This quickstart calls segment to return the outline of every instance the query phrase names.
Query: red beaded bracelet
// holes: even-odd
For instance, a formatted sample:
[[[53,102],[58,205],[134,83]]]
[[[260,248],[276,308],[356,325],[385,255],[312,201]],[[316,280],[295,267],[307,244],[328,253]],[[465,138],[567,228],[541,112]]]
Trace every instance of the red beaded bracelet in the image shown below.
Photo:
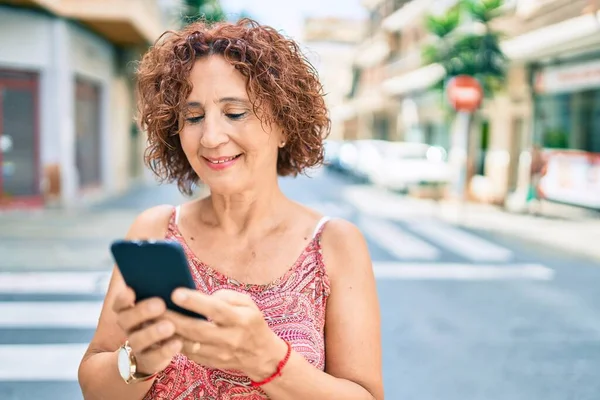
[[[251,386],[254,387],[259,387],[269,383],[270,382],[274,379],[279,376],[281,376],[281,372],[283,368],[287,363],[290,357],[292,348],[289,342],[285,341],[285,342],[287,346],[287,351],[286,355],[283,360],[278,363],[277,369],[274,374],[260,382],[251,381]]]

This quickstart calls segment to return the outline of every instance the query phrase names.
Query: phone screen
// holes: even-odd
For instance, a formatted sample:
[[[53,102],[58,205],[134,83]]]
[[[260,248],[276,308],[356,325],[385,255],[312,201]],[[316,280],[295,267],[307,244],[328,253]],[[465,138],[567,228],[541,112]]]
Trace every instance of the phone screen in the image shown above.
[[[117,240],[111,244],[111,251],[114,259],[127,285],[133,289],[136,295],[136,302],[154,297],[160,297],[166,304],[167,308],[188,316],[206,319],[204,316],[182,308],[172,302],[171,295],[176,288],[183,287],[196,290],[196,286],[190,271],[188,262],[183,249],[179,243],[165,240],[157,241],[141,241]]]

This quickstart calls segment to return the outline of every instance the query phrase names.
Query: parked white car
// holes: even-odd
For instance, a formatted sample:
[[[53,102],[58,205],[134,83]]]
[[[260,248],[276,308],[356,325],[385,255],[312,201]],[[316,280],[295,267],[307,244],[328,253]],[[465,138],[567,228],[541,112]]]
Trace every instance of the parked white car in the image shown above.
[[[368,179],[373,168],[376,167],[377,160],[381,158],[381,153],[387,142],[380,140],[355,140],[344,142],[341,146],[338,153],[340,170],[362,179]]]
[[[448,156],[443,148],[420,143],[396,142],[388,142],[383,148],[378,159],[374,161],[374,165],[370,169],[369,180],[376,185],[398,191],[406,191],[412,186],[426,184],[441,184],[448,183],[452,178],[450,167],[446,160]]]

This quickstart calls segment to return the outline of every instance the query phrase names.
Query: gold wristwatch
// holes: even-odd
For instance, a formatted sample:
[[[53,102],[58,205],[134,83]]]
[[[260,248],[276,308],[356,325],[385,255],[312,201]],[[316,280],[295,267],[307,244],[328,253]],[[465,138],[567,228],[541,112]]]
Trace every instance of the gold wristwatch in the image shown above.
[[[137,366],[135,357],[132,353],[132,351],[127,340],[121,347],[118,352],[118,369],[119,373],[122,378],[127,384],[139,382],[147,381],[155,377],[158,374],[156,373],[148,375],[146,374],[141,374],[137,372]]]

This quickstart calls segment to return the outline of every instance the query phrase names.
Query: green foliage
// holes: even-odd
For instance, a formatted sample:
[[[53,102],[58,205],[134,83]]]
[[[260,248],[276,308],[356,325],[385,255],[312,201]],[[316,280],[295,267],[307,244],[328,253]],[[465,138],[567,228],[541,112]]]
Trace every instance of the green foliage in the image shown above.
[[[182,12],[181,19],[183,24],[188,24],[198,20],[204,20],[210,23],[222,21],[226,19],[225,14],[218,0],[184,0],[184,8]]]
[[[452,8],[445,14],[440,16],[430,15],[426,16],[425,24],[428,31],[429,31],[439,38],[443,39],[450,35],[459,25],[461,21],[459,8]]]
[[[462,4],[464,9],[473,20],[486,24],[490,22],[494,18],[498,15],[500,9],[503,5],[504,1],[502,0],[464,0]]]
[[[464,0],[441,16],[426,16],[425,24],[429,32],[435,36],[435,42],[424,47],[422,51],[422,57],[425,63],[438,63],[444,67],[446,75],[441,82],[435,82],[433,89],[443,88],[445,82],[455,76],[464,74],[476,77],[482,84],[486,96],[490,97],[502,87],[506,76],[506,70],[507,60],[500,47],[501,33],[491,31],[489,24],[492,19],[496,17],[503,4],[503,0]],[[467,24],[474,26],[479,25],[482,29],[476,32],[470,31],[461,31],[460,27]],[[463,24],[465,20],[470,21]]]

